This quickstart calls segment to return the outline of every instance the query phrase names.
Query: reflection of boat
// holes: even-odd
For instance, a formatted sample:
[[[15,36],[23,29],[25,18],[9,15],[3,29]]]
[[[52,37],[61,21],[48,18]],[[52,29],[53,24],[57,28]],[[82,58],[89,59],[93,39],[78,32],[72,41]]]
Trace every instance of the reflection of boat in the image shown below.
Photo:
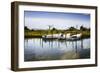
[[[59,34],[47,35],[42,36],[42,39],[47,40],[52,40],[56,39],[61,40],[76,40],[80,39],[82,34],[81,33],[79,34],[72,35],[69,33],[67,34]]]

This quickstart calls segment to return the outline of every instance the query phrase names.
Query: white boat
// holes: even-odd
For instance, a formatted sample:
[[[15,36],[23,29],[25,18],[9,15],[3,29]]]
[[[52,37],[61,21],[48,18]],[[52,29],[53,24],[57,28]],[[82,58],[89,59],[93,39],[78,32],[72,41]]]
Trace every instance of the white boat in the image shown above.
[[[82,36],[81,32],[80,34],[76,34],[71,36],[71,38],[80,38]]]
[[[43,39],[54,39],[67,40],[73,40],[81,38],[81,34],[82,36],[81,32],[80,34],[71,35],[70,33],[64,34],[60,34],[62,33],[58,34],[48,35],[42,36]]]
[[[45,38],[50,39],[56,38],[55,39],[61,36],[58,35],[60,34],[55,34],[51,35],[45,35],[41,37],[47,39]]]

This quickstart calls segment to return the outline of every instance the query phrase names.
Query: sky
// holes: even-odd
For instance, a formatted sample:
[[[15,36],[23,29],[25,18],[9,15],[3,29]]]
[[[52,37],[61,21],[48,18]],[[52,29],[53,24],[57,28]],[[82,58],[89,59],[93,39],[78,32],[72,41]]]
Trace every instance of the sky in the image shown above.
[[[57,29],[63,29],[61,30],[66,29],[67,29],[71,27],[75,27],[80,28],[78,27],[83,26],[89,28],[90,26],[90,14],[78,13],[69,13],[65,12],[67,13],[61,12],[50,12],[36,11],[24,11],[24,25],[28,27],[30,29],[49,29],[49,27],[50,25],[52,29],[53,27]]]

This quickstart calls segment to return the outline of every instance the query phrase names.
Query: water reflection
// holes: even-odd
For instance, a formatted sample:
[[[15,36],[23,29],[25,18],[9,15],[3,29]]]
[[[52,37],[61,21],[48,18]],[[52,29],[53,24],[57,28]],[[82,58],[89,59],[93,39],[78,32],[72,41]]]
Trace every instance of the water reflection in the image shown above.
[[[24,53],[24,60],[27,61],[33,61],[48,60],[62,60],[67,59],[65,60],[70,59],[79,59],[90,58],[90,39],[85,39],[76,41],[72,41],[58,40],[44,40],[40,38],[33,38],[29,39],[25,39],[24,48],[25,46]]]

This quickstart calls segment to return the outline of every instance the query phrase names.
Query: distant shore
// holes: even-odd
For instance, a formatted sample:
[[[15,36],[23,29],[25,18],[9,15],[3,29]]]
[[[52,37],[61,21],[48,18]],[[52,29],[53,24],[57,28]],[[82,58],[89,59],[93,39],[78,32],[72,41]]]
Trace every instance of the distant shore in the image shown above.
[[[27,38],[42,38],[42,36],[47,35],[60,34],[61,33],[65,35],[66,34],[71,33],[69,34],[73,35],[81,33],[82,34],[81,38],[89,38],[90,36],[90,32],[88,31],[66,31],[62,33],[62,31],[56,32],[55,31],[47,33],[49,32],[45,30],[46,31],[42,30],[40,31],[38,30],[36,31],[25,31],[24,35],[25,33],[24,37]]]
[[[53,27],[52,29],[50,28],[45,30],[41,29],[35,30],[36,29],[31,29],[31,30],[27,27],[25,25],[24,30],[24,37],[27,38],[42,38],[42,36],[51,35],[52,35],[52,36],[56,34],[60,34],[65,35],[70,33],[71,36],[79,34],[81,34],[81,37],[79,38],[89,38],[90,36],[90,28],[85,27],[81,26],[80,27],[79,29],[75,28],[76,27],[71,27],[63,30],[59,29]]]

